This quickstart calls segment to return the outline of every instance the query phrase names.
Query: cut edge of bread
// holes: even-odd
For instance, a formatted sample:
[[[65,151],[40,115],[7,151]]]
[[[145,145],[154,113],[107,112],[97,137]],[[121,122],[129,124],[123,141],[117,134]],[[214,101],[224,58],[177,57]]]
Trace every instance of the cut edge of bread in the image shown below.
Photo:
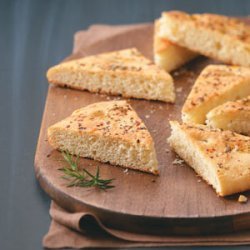
[[[154,29],[154,41],[153,45],[154,53],[154,60],[155,64],[161,67],[168,72],[170,72],[177,69],[186,63],[198,56],[198,54],[183,47],[175,44],[169,40],[165,37],[161,37],[159,32],[161,20],[159,19],[155,20]]]
[[[71,154],[89,158],[102,162],[120,166],[122,167],[134,169],[158,175],[159,174],[157,158],[152,137],[139,117],[136,123],[140,122],[141,126],[143,126],[143,134],[147,137],[141,140],[132,136],[120,134],[116,136],[116,132],[108,134],[98,132],[87,122],[81,122],[81,127],[76,127],[79,125],[74,125],[75,120],[78,120],[79,115],[83,114],[81,109],[80,109],[72,113],[72,115],[61,121],[49,127],[47,132],[49,144],[54,148],[63,151],[67,151]],[[112,101],[120,106],[128,105],[126,101]],[[113,121],[115,125],[112,129],[115,130],[115,127],[122,123],[122,116],[120,124],[119,121]],[[105,123],[102,117],[96,121],[98,122]],[[105,106],[106,102],[101,102],[99,106]],[[98,115],[98,110],[93,114]],[[100,128],[98,123],[96,129]],[[133,109],[131,112],[135,112]]]
[[[250,34],[250,27],[242,22],[234,18],[230,18],[225,16],[212,14],[198,14],[190,15],[184,12],[176,11],[171,11],[162,13],[163,24],[161,27],[161,35],[169,38],[173,42],[179,45],[196,52],[216,59],[229,64],[238,65],[249,67],[250,65],[250,48],[249,44]],[[234,31],[229,32],[230,28]]]
[[[170,121],[171,129],[171,135],[168,139],[169,144],[182,159],[200,176],[210,185],[214,188],[219,195],[223,195],[221,189],[220,183],[217,177],[216,173],[211,165],[212,163],[206,159],[204,159],[202,155],[199,151],[199,148],[194,142],[181,128],[180,124],[176,121]]]
[[[192,168],[209,184],[214,188],[219,196],[225,196],[246,191],[250,189],[250,170],[249,166],[250,158],[250,137],[244,136],[227,130],[213,129],[201,124],[180,124],[175,121],[171,121],[171,127],[172,131],[169,142],[177,154],[187,162],[191,168]]]
[[[121,95],[127,98],[134,98],[150,100],[156,100],[173,103],[175,100],[175,95],[173,78],[169,74],[146,58],[135,48],[110,52],[65,62],[50,68],[47,73],[48,82],[54,84],[64,87],[68,87],[80,90],[85,90],[96,93],[101,93],[115,95]]]

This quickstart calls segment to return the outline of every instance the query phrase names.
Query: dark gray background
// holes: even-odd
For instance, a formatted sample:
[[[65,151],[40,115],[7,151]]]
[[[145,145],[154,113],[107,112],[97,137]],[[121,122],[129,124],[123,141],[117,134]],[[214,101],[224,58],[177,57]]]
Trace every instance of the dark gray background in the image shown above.
[[[50,199],[40,188],[35,179],[33,168],[33,161],[47,89],[47,82],[45,78],[45,72],[50,66],[59,62],[71,52],[73,34],[78,30],[83,29],[94,23],[120,24],[151,21],[158,17],[163,10],[177,9],[192,12],[211,12],[237,16],[248,15],[250,11],[250,1],[246,0],[120,0],[76,0],[72,1],[58,0],[45,0],[37,1],[33,0],[13,1],[0,1],[0,113],[0,150],[1,154],[0,189],[0,249],[23,249],[27,250],[42,249],[41,241],[43,236],[48,230],[50,219],[48,214]],[[222,249],[250,249],[247,247],[219,248]]]

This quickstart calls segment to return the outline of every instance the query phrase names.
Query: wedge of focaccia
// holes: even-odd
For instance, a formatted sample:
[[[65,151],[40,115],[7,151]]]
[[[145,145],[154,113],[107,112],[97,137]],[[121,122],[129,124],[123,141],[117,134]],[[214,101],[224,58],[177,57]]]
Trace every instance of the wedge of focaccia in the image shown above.
[[[191,125],[185,124],[180,124],[175,121],[171,123],[172,133],[169,139],[170,144],[179,156],[185,160],[199,175],[213,187],[220,196],[224,196],[245,191],[250,189],[250,169],[249,165],[250,159],[250,138],[230,131],[222,131],[218,129],[212,129],[204,125],[195,124]]]
[[[250,96],[247,97],[236,101],[226,102],[226,103],[219,106],[212,110],[207,114],[207,118],[206,122],[210,127],[223,129],[226,130],[231,130],[235,132],[250,136]]]
[[[205,123],[206,115],[209,111],[218,106],[228,101],[233,101],[250,95],[250,68],[234,66],[218,65],[209,65],[202,71],[200,75],[197,79],[182,109],[182,118],[184,122],[199,123]]]
[[[155,64],[161,67],[167,71],[168,72],[172,71],[176,69],[198,56],[198,54],[178,45],[175,44],[167,39],[167,37],[160,37],[159,32],[161,20],[157,20],[155,21],[154,32],[154,58]]]
[[[145,125],[132,108],[126,101],[112,101],[108,102],[101,102],[92,104],[77,110],[70,116],[48,128],[48,138],[49,142],[53,148],[63,151],[67,151],[72,154],[91,158],[103,162],[108,162],[112,164],[134,169],[155,174],[158,174],[158,165],[153,140]]]
[[[250,66],[250,26],[234,18],[230,18],[225,16],[212,14],[198,14],[190,15],[186,13],[177,11],[171,11],[162,13],[160,31],[161,36],[166,36],[168,39],[177,44],[204,55],[210,57],[214,58],[226,63],[244,66]]]
[[[88,57],[59,64],[49,69],[47,73],[48,81],[51,83],[92,92],[98,92],[116,95],[121,95],[125,97],[131,97],[152,100],[158,100],[168,102],[174,102],[175,98],[173,79],[167,72],[155,65],[141,54],[137,49],[127,49],[126,50],[116,51]]]

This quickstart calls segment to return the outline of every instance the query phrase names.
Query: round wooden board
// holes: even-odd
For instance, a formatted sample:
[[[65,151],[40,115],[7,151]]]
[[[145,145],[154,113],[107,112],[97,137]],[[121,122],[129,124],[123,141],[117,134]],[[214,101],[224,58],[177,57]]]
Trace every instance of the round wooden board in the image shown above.
[[[61,154],[51,148],[46,139],[46,131],[49,126],[71,114],[74,110],[92,103],[117,99],[117,97],[95,94],[84,91],[80,91],[50,86],[49,89],[36,153],[35,164],[36,175],[42,187],[59,205],[73,212],[80,211],[87,207],[97,214],[106,226],[136,232],[160,234],[173,233],[177,234],[220,233],[250,228],[250,203],[242,204],[237,202],[237,195],[225,198],[218,197],[212,188],[199,178],[192,169],[185,164],[173,164],[174,160],[179,157],[170,149],[166,139],[170,136],[169,120],[180,120],[180,111],[186,97],[199,73],[206,65],[216,62],[204,57],[200,57],[173,73],[176,88],[177,98],[175,104],[168,104],[161,102],[130,99],[128,100],[144,122],[151,133],[155,142],[160,172],[160,177],[131,170],[127,171],[123,168],[100,163],[89,159],[81,159],[80,164],[95,173],[96,166],[100,166],[101,175],[105,178],[115,178],[114,183],[116,187],[106,192],[93,189],[87,189],[75,187],[67,188],[65,180],[61,179],[62,173],[57,169],[63,166]],[[78,51],[69,58],[77,58],[81,56],[130,47],[136,47],[144,54],[152,59],[152,42],[153,28],[152,24],[120,27],[97,26],[76,37]],[[86,33],[92,38],[83,46]],[[106,35],[105,39],[101,39],[98,30]],[[250,198],[250,192],[244,194]]]

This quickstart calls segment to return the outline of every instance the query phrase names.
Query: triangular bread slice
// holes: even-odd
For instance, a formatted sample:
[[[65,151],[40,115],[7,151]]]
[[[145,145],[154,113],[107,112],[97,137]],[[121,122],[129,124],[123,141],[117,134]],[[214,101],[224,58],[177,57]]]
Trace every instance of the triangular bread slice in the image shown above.
[[[212,129],[204,125],[192,124],[194,125],[186,124],[180,124],[175,121],[171,122],[172,133],[169,139],[170,144],[179,156],[185,160],[204,180],[214,187],[219,196],[224,196],[245,191],[250,189],[250,137],[243,136],[230,131],[222,131],[218,129]]]
[[[182,109],[182,118],[184,122],[199,123],[204,124],[206,119],[206,115],[209,111],[218,106],[228,101],[232,101],[243,98],[250,95],[250,68],[234,66],[218,65],[209,65],[202,71],[200,75],[197,79]]]
[[[141,98],[151,100],[158,100],[168,102],[174,102],[175,98],[173,79],[167,72],[155,65],[141,54],[137,49],[127,49],[124,50],[106,53],[87,57],[80,59],[62,63],[51,68],[47,71],[47,76],[49,83],[51,83],[78,89],[115,95],[121,95],[125,97]]]
[[[235,101],[227,102],[213,109],[207,114],[207,118],[206,122],[210,127],[223,129],[224,130],[229,130],[249,136],[250,136],[250,96],[246,97],[246,98]]]
[[[70,116],[63,120],[48,128],[48,140],[52,147],[63,151],[67,151],[72,154],[90,158],[103,162],[108,162],[112,164],[134,169],[155,174],[158,174],[158,165],[153,140],[145,125],[132,108],[126,101],[111,101],[107,102],[101,102],[92,104],[77,110]]]
[[[185,48],[175,44],[169,40],[165,37],[161,37],[159,33],[161,22],[161,20],[157,20],[155,21],[154,30],[154,60],[155,64],[161,67],[168,72],[170,72],[178,68],[193,59],[198,56],[198,54]]]
[[[174,43],[201,54],[221,61],[229,64],[238,65],[249,67],[250,65],[250,26],[239,20],[234,18],[230,18],[225,16],[212,14],[196,14],[190,15],[184,12],[176,11],[171,11],[169,12],[164,12],[161,17],[162,21],[161,30],[160,29],[161,36],[165,36]]]

